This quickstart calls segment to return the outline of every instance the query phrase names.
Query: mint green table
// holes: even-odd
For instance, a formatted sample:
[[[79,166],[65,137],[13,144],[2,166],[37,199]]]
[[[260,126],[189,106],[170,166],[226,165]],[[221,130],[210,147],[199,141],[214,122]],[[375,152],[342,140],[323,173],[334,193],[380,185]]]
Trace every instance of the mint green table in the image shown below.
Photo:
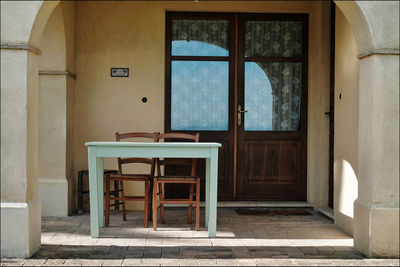
[[[208,227],[208,237],[216,237],[217,214],[218,156],[218,149],[222,145],[218,143],[187,143],[181,142],[177,143],[173,142],[157,143],[121,142],[88,142],[85,144],[88,148],[89,174],[90,220],[91,236],[96,238],[99,237],[99,227],[104,227],[103,166],[103,158],[110,157],[133,157],[164,158],[206,158],[206,185],[205,183],[206,193],[205,226]]]

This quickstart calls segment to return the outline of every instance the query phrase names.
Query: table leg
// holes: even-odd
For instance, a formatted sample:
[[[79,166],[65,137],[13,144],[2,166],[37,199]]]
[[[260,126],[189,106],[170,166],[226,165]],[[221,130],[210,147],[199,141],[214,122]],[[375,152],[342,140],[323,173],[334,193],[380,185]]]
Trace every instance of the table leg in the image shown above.
[[[209,216],[208,233],[209,237],[216,237],[217,219],[217,210],[218,178],[218,148],[211,148],[210,171],[210,182],[209,191],[210,189],[209,198]]]
[[[99,227],[104,227],[104,182],[103,158],[96,158],[97,174],[97,187],[98,187],[97,191],[98,197],[98,209],[99,223]]]
[[[88,150],[89,175],[89,186],[90,208],[90,222],[91,236],[96,238],[99,237],[99,223],[98,204],[99,204],[97,191],[98,189],[97,169],[96,148],[94,147],[89,147]]]
[[[206,173],[205,190],[205,227],[208,227],[209,217],[209,212],[210,194],[210,158],[206,158],[206,168],[205,175]]]

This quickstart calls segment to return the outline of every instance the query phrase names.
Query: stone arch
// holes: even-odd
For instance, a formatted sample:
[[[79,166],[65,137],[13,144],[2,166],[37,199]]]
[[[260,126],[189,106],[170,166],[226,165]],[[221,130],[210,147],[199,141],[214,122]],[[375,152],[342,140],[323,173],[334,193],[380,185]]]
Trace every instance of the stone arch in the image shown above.
[[[38,11],[37,12],[32,28],[29,34],[29,44],[33,46],[40,47],[41,39],[45,28],[49,19],[49,18],[59,3],[59,0],[55,1],[42,1],[42,2]]]
[[[353,31],[355,37],[359,52],[367,50],[373,47],[372,38],[370,28],[362,10],[356,1],[335,1],[336,6],[340,9],[346,18],[350,25]]]
[[[68,181],[66,171],[66,139],[67,87],[66,42],[65,27],[63,11],[60,3],[53,10],[44,29],[41,40],[40,50],[42,52],[38,59],[39,73],[39,88],[38,135],[38,197],[41,202],[43,216],[68,216]]]

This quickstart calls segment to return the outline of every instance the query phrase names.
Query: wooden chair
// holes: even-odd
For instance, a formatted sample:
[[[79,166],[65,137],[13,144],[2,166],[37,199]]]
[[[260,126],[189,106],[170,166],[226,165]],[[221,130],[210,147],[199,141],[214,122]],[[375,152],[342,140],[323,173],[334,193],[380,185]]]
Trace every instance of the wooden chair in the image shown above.
[[[183,204],[181,203],[188,204],[188,224],[191,224],[193,203],[196,205],[196,223],[195,230],[199,230],[200,218],[200,178],[196,176],[196,171],[197,159],[179,159],[165,158],[164,160],[156,159],[157,176],[154,177],[153,196],[153,230],[157,230],[157,209],[159,208],[161,212],[161,222],[165,225],[165,219],[164,204],[168,203]],[[168,183],[173,184],[181,183],[190,185],[189,196],[187,199],[164,199],[163,185]],[[173,133],[166,133],[164,134],[159,134],[157,140],[158,141],[162,139],[170,141],[178,140],[181,141],[190,141],[199,142],[199,133],[195,134]],[[189,175],[185,176],[177,175],[172,176],[168,175],[161,175],[161,166],[169,166],[167,165],[180,166],[187,166],[191,170]],[[196,192],[194,192],[194,187],[196,184]],[[192,199],[195,197],[195,201]]]
[[[148,227],[148,222],[151,215],[151,191],[155,168],[155,159],[147,158],[118,158],[118,174],[110,174],[106,176],[106,200],[105,225],[109,226],[110,200],[118,201],[117,204],[122,206],[123,221],[126,221],[126,216],[125,201],[144,201],[144,227]],[[124,193],[124,181],[134,182],[141,181],[145,182],[145,191],[144,196],[126,196]],[[117,131],[116,136],[116,141],[120,141],[121,139],[148,139],[152,141],[157,141],[157,133],[151,133],[137,132],[120,134]],[[146,174],[135,173],[133,174],[123,174],[123,166],[128,164],[138,164],[150,166],[150,172]],[[120,185],[118,190],[118,197],[115,197],[110,191],[110,183],[114,181],[119,181]],[[128,140],[133,141],[135,140]]]

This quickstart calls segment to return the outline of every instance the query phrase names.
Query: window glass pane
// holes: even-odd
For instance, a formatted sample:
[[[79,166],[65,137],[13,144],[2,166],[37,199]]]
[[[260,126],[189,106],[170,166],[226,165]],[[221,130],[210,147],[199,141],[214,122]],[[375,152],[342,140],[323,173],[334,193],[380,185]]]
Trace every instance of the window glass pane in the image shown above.
[[[302,22],[298,21],[245,21],[245,57],[301,57],[302,53]]]
[[[245,62],[245,109],[249,111],[245,114],[245,121],[244,125],[246,131],[298,131],[300,118],[301,104],[301,63],[265,62]]]
[[[219,131],[224,131],[228,130],[229,87],[229,62],[213,61],[173,61],[171,72],[171,130],[196,130]]]
[[[229,24],[228,20],[187,20],[182,19],[178,20],[172,20],[172,56],[229,56],[228,38]]]

